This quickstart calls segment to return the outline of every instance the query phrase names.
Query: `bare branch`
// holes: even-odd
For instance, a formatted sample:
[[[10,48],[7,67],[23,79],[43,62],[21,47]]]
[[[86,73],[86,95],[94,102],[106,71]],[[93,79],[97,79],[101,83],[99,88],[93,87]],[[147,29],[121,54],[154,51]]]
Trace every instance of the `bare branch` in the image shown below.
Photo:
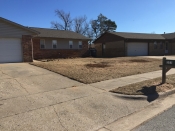
[[[74,20],[74,31],[81,34],[85,35],[86,32],[89,26],[86,21],[87,19],[87,17],[85,16],[81,17],[76,17]]]
[[[51,22],[53,28],[64,30],[71,30],[72,25],[72,21],[73,21],[71,18],[70,13],[65,13],[64,11],[60,10],[55,10],[55,13],[62,22],[63,23],[58,22],[60,23],[56,22]]]

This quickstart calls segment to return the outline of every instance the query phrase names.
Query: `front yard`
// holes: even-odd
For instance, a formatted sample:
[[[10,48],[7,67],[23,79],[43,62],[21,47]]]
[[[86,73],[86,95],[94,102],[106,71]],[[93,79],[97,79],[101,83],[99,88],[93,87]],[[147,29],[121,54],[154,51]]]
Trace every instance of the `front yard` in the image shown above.
[[[160,66],[162,60],[158,59],[154,59],[137,57],[120,57],[118,58],[85,58],[65,59],[56,59],[51,61],[41,62],[34,62],[30,64],[34,65],[53,71],[70,78],[87,84],[117,78],[131,75],[144,73],[153,71],[160,70],[159,64]]]
[[[171,90],[175,88],[175,76],[174,74],[172,75],[168,75],[166,79],[166,83],[163,84],[161,83],[162,79],[161,77],[150,80],[143,81],[138,83],[127,85],[128,86],[119,87],[115,89],[111,90],[111,92],[116,93],[130,95],[146,95],[155,94],[161,92],[165,92],[169,90]]]

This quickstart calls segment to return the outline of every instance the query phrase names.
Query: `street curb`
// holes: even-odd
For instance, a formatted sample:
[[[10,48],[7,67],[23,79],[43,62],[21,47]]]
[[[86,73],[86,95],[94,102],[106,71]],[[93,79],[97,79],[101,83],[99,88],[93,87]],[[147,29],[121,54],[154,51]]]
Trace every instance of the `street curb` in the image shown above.
[[[110,131],[116,131],[116,128],[119,131],[132,131],[141,125],[155,117],[160,114],[169,109],[173,106],[175,105],[175,100],[174,102],[175,96],[175,94],[172,94],[171,96],[168,92],[168,95],[170,95],[165,98],[161,99],[157,101],[155,101],[151,104],[138,111],[137,111],[117,120],[103,127],[98,130],[96,131],[101,131],[100,129],[108,129]],[[171,91],[170,93],[172,93]]]
[[[147,97],[152,97],[153,98],[157,96],[157,94],[149,95],[148,96],[142,95],[126,95],[117,93],[113,93],[114,96],[126,99],[132,99],[143,100],[149,98]],[[162,92],[158,93],[158,98],[163,98],[169,95],[171,95],[175,93],[175,87],[174,89],[164,92]]]

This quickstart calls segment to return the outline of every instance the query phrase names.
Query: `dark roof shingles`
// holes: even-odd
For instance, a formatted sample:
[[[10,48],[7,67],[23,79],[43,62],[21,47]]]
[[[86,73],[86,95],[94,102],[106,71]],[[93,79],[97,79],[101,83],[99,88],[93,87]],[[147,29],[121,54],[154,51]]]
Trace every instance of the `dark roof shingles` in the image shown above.
[[[162,36],[166,39],[175,39],[175,33],[169,33],[165,34],[162,34]]]
[[[40,37],[45,37],[56,38],[71,39],[77,39],[88,40],[90,39],[82,35],[72,31],[58,30],[54,29],[40,28],[30,27],[30,28],[39,32],[41,33],[37,36]]]
[[[124,38],[129,39],[142,39],[153,40],[151,39],[156,40],[164,40],[165,39],[162,35],[158,34],[153,34],[139,33],[129,33],[125,32],[127,33],[123,32],[108,32],[110,33]]]

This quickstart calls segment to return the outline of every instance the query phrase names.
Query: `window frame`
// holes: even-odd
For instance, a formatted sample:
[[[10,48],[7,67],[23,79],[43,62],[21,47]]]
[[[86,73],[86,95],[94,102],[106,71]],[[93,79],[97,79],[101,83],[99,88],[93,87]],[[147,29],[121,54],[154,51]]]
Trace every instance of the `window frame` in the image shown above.
[[[71,39],[69,42],[69,49],[73,49],[73,41]]]
[[[163,42],[160,42],[159,44],[159,48],[162,49],[163,49]]]
[[[52,40],[52,49],[57,49],[57,40]],[[56,45],[56,48],[54,48],[54,45]],[[56,43],[53,42],[56,41]]]
[[[79,41],[78,44],[78,48],[81,49],[82,49],[82,41]]]
[[[40,49],[45,49],[45,39],[40,39],[40,45]],[[44,48],[41,47],[43,44]],[[42,40],[43,42],[42,44],[41,42]]]
[[[152,44],[154,44],[154,49],[157,49],[158,45],[156,41]]]

